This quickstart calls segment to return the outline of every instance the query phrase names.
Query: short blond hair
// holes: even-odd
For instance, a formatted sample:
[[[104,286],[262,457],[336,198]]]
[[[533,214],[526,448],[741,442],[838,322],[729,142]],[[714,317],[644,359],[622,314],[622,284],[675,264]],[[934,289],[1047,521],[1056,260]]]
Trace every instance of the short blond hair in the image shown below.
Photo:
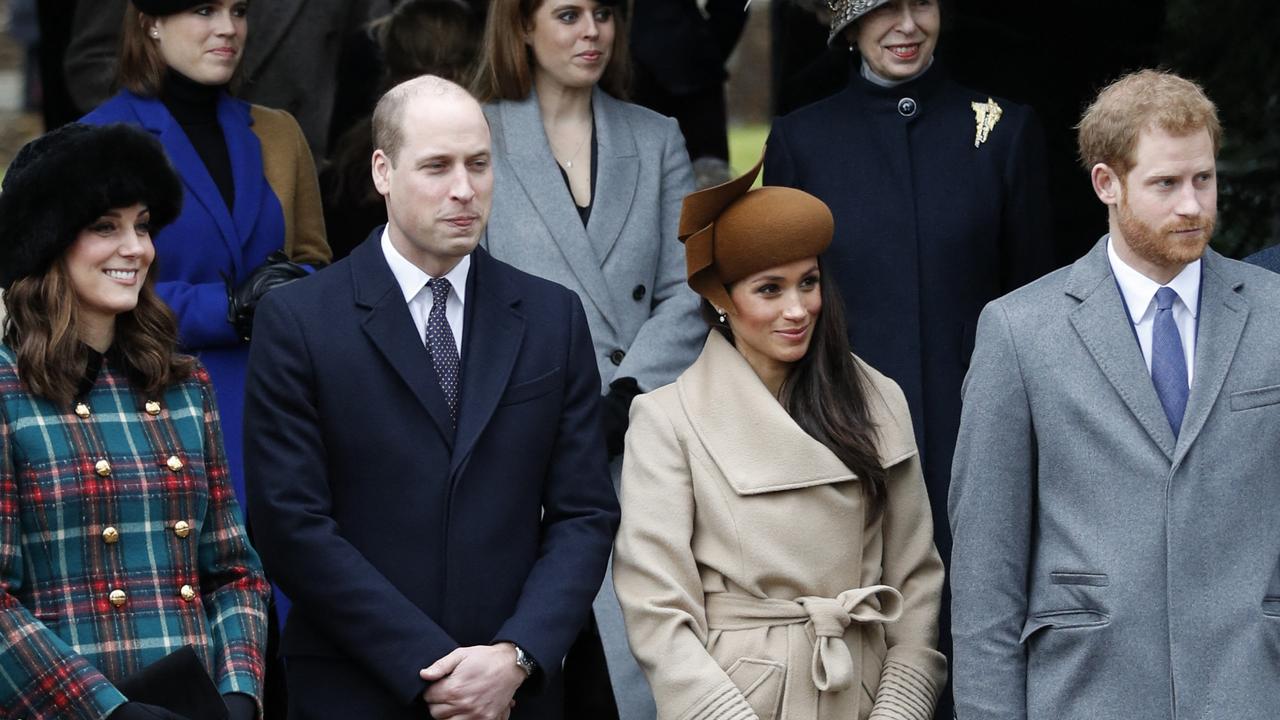
[[[1216,107],[1197,83],[1169,72],[1148,69],[1127,74],[1105,87],[1084,113],[1077,127],[1080,162],[1087,171],[1099,163],[1106,164],[1123,177],[1131,168],[1140,132],[1154,126],[1174,135],[1185,135],[1206,129],[1211,137],[1215,158],[1220,148],[1222,131]]]

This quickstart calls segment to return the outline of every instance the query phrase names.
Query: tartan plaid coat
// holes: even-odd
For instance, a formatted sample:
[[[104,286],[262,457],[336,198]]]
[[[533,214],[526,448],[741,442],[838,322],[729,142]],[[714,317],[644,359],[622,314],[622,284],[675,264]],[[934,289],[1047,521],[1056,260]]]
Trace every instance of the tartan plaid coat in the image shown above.
[[[212,386],[204,367],[152,399],[135,392],[125,371],[106,357],[91,389],[71,406],[60,406],[29,392],[19,381],[14,351],[0,344],[0,637],[0,718],[99,720],[127,699],[112,684],[184,645],[193,645],[222,693],[241,692],[261,700],[268,586],[257,555],[247,541],[241,514],[228,480]]]

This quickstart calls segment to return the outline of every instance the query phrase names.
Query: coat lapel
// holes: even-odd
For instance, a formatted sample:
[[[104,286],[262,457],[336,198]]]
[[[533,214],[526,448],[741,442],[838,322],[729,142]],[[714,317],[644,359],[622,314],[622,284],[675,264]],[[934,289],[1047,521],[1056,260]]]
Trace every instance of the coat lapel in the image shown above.
[[[529,97],[521,101],[507,101],[500,103],[501,130],[509,164],[560,252],[581,286],[584,302],[595,304],[601,318],[607,323],[617,317],[601,265],[601,260],[589,239],[550,149],[538,108],[536,93],[531,91]]]
[[[700,357],[677,381],[677,390],[686,415],[699,439],[736,493],[747,495],[807,487],[855,479],[855,475],[827,448],[802,430],[768,391],[745,360],[719,332],[711,331]]]
[[[219,122],[222,128],[232,169],[235,197],[232,219],[237,233],[238,242],[235,255],[238,260],[242,253],[242,246],[251,236],[260,212],[264,186],[266,181],[260,140],[254,132],[248,130],[253,122],[247,105],[235,101],[229,96],[224,94],[219,101],[217,110]]]
[[[440,387],[430,356],[417,334],[414,322],[399,286],[383,256],[380,241],[381,227],[351,253],[351,270],[356,304],[369,310],[362,324],[365,333],[428,412],[446,445],[453,447],[454,433],[447,402]]]
[[[143,126],[158,136],[174,166],[181,169],[179,173],[185,186],[213,220],[228,251],[236,278],[241,277],[241,249],[235,225],[223,199],[206,167],[181,127],[158,99],[133,96],[132,103]],[[225,96],[219,103],[219,121],[223,122],[224,105],[232,101]]]
[[[456,479],[485,427],[491,419],[511,375],[523,340],[526,320],[515,310],[520,298],[509,295],[510,285],[501,281],[497,274],[500,270],[483,249],[477,248],[472,254],[472,263],[468,280],[462,361],[462,387],[460,396],[456,441],[451,457],[451,476]]]
[[[1103,373],[1146,432],[1171,461],[1174,454],[1175,439],[1152,383],[1117,286],[1111,271],[1104,238],[1089,253],[1074,264],[1066,286],[1066,293],[1080,301],[1080,305],[1070,314],[1070,322]]]
[[[1186,410],[1176,448],[1175,463],[1181,460],[1203,428],[1224,384],[1242,335],[1249,313],[1248,302],[1237,292],[1244,282],[1227,275],[1229,271],[1218,254],[1211,250],[1206,250],[1202,263],[1201,295],[1195,355],[1195,370]]]
[[[593,95],[593,109],[598,148],[598,162],[596,182],[592,200],[593,207],[588,223],[588,235],[601,266],[608,257],[620,234],[634,199],[639,175],[639,159],[633,133],[629,123],[619,111],[618,102],[597,87]]]

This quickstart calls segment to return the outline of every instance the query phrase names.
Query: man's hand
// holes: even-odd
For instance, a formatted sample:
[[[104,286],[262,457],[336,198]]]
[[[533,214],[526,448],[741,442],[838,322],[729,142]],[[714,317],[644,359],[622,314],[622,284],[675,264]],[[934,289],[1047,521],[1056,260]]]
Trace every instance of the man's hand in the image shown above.
[[[458,648],[420,672],[420,677],[432,683],[423,695],[431,716],[437,720],[505,720],[514,706],[513,695],[528,676],[516,663],[516,648],[510,643],[499,643],[492,646],[475,646]]]

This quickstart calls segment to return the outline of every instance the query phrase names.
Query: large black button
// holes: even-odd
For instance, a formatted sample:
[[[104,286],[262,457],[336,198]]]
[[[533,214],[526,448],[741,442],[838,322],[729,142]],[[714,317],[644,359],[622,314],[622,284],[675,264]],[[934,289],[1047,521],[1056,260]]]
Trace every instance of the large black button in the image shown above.
[[[636,286],[633,290],[632,294],[633,300],[637,301],[641,301],[645,297],[646,291],[646,287],[642,284]]]
[[[903,117],[910,118],[917,114],[918,106],[915,100],[909,97],[906,97],[899,100],[898,105],[898,111]]]
[[[612,363],[616,366],[620,365],[625,357],[625,352],[620,349],[615,349],[609,356]]]

